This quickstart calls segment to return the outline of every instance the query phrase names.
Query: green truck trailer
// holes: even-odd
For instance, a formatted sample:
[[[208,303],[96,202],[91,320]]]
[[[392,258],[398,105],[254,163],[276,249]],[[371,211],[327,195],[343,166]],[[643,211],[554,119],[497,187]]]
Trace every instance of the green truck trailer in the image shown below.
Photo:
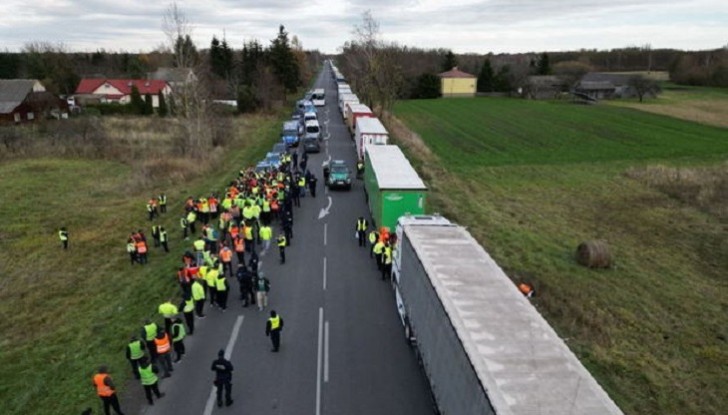
[[[385,226],[394,231],[399,217],[408,214],[416,215],[425,213],[425,203],[427,188],[397,145],[367,145],[365,151],[365,167],[364,184],[368,205],[375,225],[379,227]]]

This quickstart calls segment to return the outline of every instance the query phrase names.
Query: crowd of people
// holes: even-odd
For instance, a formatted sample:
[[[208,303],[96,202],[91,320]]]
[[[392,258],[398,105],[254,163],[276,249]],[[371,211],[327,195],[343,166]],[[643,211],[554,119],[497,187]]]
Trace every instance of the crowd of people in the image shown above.
[[[185,354],[184,338],[195,334],[195,321],[206,317],[205,305],[223,312],[227,310],[231,281],[237,281],[239,301],[242,307],[254,306],[260,311],[267,309],[271,282],[259,268],[260,257],[268,252],[275,237],[280,264],[285,263],[285,252],[293,240],[294,207],[298,207],[307,193],[314,198],[316,193],[316,176],[305,168],[305,160],[297,164],[297,155],[284,153],[279,167],[261,171],[251,168],[240,171],[219,196],[216,192],[197,198],[190,196],[185,200],[180,221],[180,239],[191,243],[181,256],[175,279],[179,287],[179,298],[171,298],[158,306],[159,323],[153,319],[145,320],[139,331],[131,335],[125,351],[133,376],[140,381],[149,404],[164,396],[159,387],[159,377],[172,377],[175,363],[180,362]],[[167,211],[166,194],[161,194],[147,201],[148,220],[153,223],[151,233],[154,247],[169,252],[169,237],[166,229],[154,221]],[[215,372],[218,405],[231,405],[232,401],[230,391],[233,367],[221,350],[210,368]],[[101,366],[94,376],[93,384],[107,414],[113,409],[118,415],[122,413],[112,380],[107,367]],[[131,265],[148,263],[149,247],[145,233],[140,229],[130,234],[127,240],[127,250]],[[279,352],[283,320],[273,309],[269,316],[264,333],[271,338],[272,352]]]

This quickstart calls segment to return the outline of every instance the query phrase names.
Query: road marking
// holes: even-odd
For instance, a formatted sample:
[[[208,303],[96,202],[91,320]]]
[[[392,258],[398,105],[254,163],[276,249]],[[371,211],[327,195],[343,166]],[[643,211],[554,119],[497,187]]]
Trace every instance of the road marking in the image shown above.
[[[321,415],[321,388],[322,354],[322,347],[323,325],[323,309],[321,306],[319,309],[318,332],[318,342],[317,365],[316,394],[316,406],[315,415]]]
[[[326,290],[327,284],[327,259],[325,256],[323,259],[323,290]]]
[[[232,331],[231,336],[227,344],[225,351],[225,355],[226,359],[230,359],[236,342],[239,335],[240,328],[242,324],[244,319],[244,315],[238,315]],[[211,415],[215,404],[216,396],[216,389],[214,386],[211,391],[204,409],[203,415]]]
[[[331,196],[328,196],[328,203],[326,208],[321,208],[318,218],[319,220],[323,218],[329,214],[329,211],[332,205],[332,200]]]
[[[324,226],[324,240],[323,242],[325,247],[327,244],[327,223],[325,223]]]
[[[325,322],[324,339],[324,382],[328,383],[329,379],[329,322],[327,321]]]

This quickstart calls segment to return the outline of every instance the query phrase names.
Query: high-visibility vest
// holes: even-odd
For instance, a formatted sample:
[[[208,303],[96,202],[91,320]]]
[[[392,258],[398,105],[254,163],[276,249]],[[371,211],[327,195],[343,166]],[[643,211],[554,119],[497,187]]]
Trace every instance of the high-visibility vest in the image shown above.
[[[244,218],[247,220],[253,219],[254,213],[252,206],[245,206],[243,209],[242,213]]]
[[[180,227],[183,229],[187,227],[188,226],[188,222],[186,218],[185,217],[181,217],[183,218],[180,218]]]
[[[151,227],[152,235],[158,235],[159,233],[159,225],[154,225]]]
[[[267,320],[270,322],[271,330],[276,330],[280,328],[280,316],[275,316],[277,317],[271,317]]]
[[[129,343],[127,347],[129,351],[130,359],[135,360],[137,360],[144,356],[144,353],[141,347],[141,341],[139,340],[134,340]]]
[[[151,203],[147,203],[146,206],[146,208],[148,212],[152,212],[153,210],[153,205]]]
[[[147,247],[145,242],[143,241],[141,241],[136,244],[136,249],[138,253],[143,254],[147,252]]]
[[[195,223],[197,214],[193,211],[190,211],[187,215],[186,219],[189,225],[190,224]]]
[[[136,252],[136,245],[134,242],[131,242],[127,243],[127,251],[128,253],[132,253]]]
[[[215,281],[216,287],[218,291],[226,291],[227,289],[227,283],[224,275],[220,276],[218,273],[218,276]]]
[[[304,187],[306,186],[306,182],[305,177],[301,177],[298,181],[298,186],[300,187]]]
[[[157,375],[153,372],[153,368],[151,364],[149,364],[145,367],[139,366],[138,371],[140,376],[141,384],[144,385],[153,385],[157,383],[158,379]]]
[[[202,239],[198,239],[193,242],[193,245],[196,251],[203,251],[205,247],[205,241]]]
[[[271,204],[270,203],[267,199],[263,201],[262,208],[262,212],[270,212],[271,208]]]
[[[385,246],[383,253],[384,253],[384,259],[383,263],[387,265],[392,263],[392,251],[391,247]]]
[[[248,226],[246,225],[243,230],[244,230],[244,238],[247,240],[253,240],[253,230],[251,226]]]
[[[109,377],[109,375],[104,373],[104,374],[99,373],[99,374],[94,375],[93,381],[96,387],[97,391],[97,395],[101,397],[109,397],[113,395],[114,391],[108,386],[104,383],[105,379]]]
[[[205,276],[205,279],[207,283],[208,287],[214,287],[219,274],[218,270],[215,268],[213,268],[209,270]]]
[[[161,304],[158,308],[159,313],[161,314],[166,318],[168,318],[177,314],[178,314],[178,307],[173,304],[169,302],[168,302]]]
[[[158,328],[157,324],[153,322],[149,324],[143,326],[145,333],[145,340],[148,341],[152,341],[156,335]]]
[[[376,254],[382,254],[384,247],[384,243],[383,243],[380,241],[379,241],[374,245],[373,250],[373,252]]]
[[[201,283],[197,280],[195,280],[192,285],[192,296],[195,301],[205,300],[205,292],[203,287]]]
[[[367,227],[367,223],[366,220],[362,219],[363,220],[357,220],[357,230],[360,231],[365,231]]]
[[[159,205],[162,206],[167,204],[167,196],[163,194],[164,195],[159,195],[158,198]]]
[[[238,236],[240,232],[240,228],[233,222],[230,222],[228,232],[230,233],[231,237],[233,240]]]
[[[276,244],[280,247],[285,247],[286,245],[286,238],[284,235],[280,235],[278,238],[278,244]]]
[[[159,236],[160,242],[165,243],[163,242],[167,242],[168,236],[167,231],[165,230],[161,230]]]
[[[228,248],[226,247],[221,250],[220,254],[219,254],[222,261],[227,263],[232,261],[232,251]]]
[[[189,300],[185,300],[184,302],[183,311],[185,313],[189,313],[193,311],[194,309],[194,301],[191,297]],[[204,290],[203,293],[204,295]]]
[[[165,333],[163,337],[161,339],[156,337],[155,337],[154,341],[156,348],[157,354],[164,354],[169,352],[170,350],[170,342],[169,337],[167,333]]]
[[[204,213],[206,213],[210,212],[210,207],[208,201],[203,199],[200,204],[200,211]]]
[[[369,234],[369,242],[373,245],[377,242],[378,238],[378,233],[375,231],[371,231]]]
[[[183,323],[174,323],[172,326],[172,333],[174,333],[174,328],[177,327],[178,331],[177,335],[171,341],[175,343],[180,341],[183,340],[186,335],[186,332],[185,327]]]
[[[271,239],[272,237],[272,229],[268,226],[263,226],[262,228],[261,226],[259,233],[260,237],[263,241],[267,241]]]
[[[65,231],[59,231],[59,237],[61,241],[67,241],[68,239],[68,233]]]
[[[245,247],[243,238],[236,238],[232,241],[234,241],[234,247],[236,252],[244,252]]]

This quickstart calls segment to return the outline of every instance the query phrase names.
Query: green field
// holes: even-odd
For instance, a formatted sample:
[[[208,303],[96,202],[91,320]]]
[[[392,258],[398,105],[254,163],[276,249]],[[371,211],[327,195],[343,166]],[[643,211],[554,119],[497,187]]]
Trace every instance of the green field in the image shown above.
[[[131,375],[124,351],[129,335],[138,332],[144,317],[156,317],[156,307],[177,290],[175,269],[189,242],[182,242],[178,221],[184,198],[221,190],[240,168],[250,165],[267,151],[278,136],[279,121],[277,117],[247,116],[233,121],[234,139],[212,168],[195,173],[195,160],[187,160],[180,172],[166,171],[166,179],[149,179],[152,170],[141,176],[128,164],[98,159],[24,158],[0,163],[0,194],[4,195],[0,208],[3,225],[0,229],[0,258],[4,270],[0,278],[0,404],[2,415],[53,414],[76,414],[88,406],[98,410],[98,399],[90,385],[91,376],[99,364],[108,364],[117,385],[124,385]],[[169,230],[171,253],[166,254],[152,247],[148,266],[129,265],[124,243],[130,231],[141,228],[149,234],[151,224],[146,219],[145,204],[149,197],[161,191],[167,192],[170,207],[160,222]],[[60,247],[56,230],[65,225],[70,231],[70,249],[65,253]],[[125,138],[148,133],[147,129],[135,130],[137,123],[133,119],[124,121]],[[160,165],[170,170],[182,160],[159,160],[155,154],[145,165]],[[154,146],[154,136],[148,136],[144,146]],[[164,131],[164,120],[156,120],[157,128]],[[139,154],[150,154],[141,147]]]
[[[408,101],[397,103],[393,114],[414,132],[414,136],[391,120],[388,127],[430,186],[430,208],[466,226],[515,281],[530,281],[538,291],[534,303],[626,414],[712,414],[724,412],[728,399],[724,386],[728,384],[728,249],[728,215],[721,214],[727,203],[728,130],[623,108],[491,98]],[[615,265],[609,270],[587,270],[573,261],[576,245],[588,239],[606,239],[613,250]],[[689,186],[683,179],[700,177],[718,178]],[[663,181],[650,180],[645,172],[667,175]]]

